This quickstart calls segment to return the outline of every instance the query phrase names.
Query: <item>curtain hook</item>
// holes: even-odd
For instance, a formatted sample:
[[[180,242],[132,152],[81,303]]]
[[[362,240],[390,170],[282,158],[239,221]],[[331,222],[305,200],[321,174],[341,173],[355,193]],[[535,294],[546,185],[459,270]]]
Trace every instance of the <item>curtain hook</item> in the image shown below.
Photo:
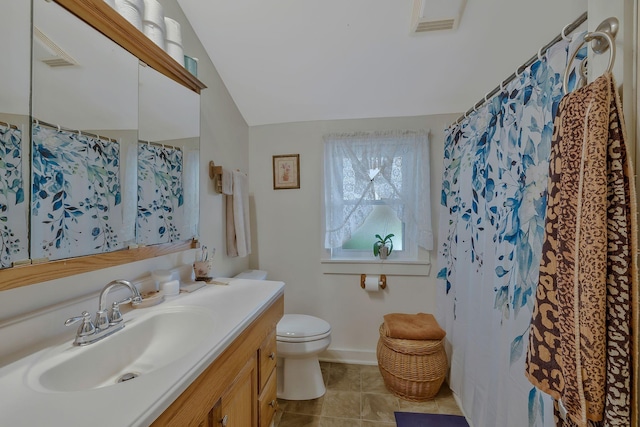
[[[82,134],[81,130],[78,130],[78,134],[81,138]]]
[[[522,73],[518,73],[520,67],[516,68],[515,72],[515,76],[516,78],[520,78],[522,75]]]
[[[61,127],[58,123],[57,128],[58,132],[61,132]]]
[[[539,61],[542,62],[543,62],[544,58],[542,55],[542,46],[541,46],[538,51],[537,56]]]
[[[38,125],[39,127],[39,120],[38,119],[34,119],[37,127]]]
[[[500,89],[501,93],[505,91],[504,82],[505,81],[501,81],[500,84]]]
[[[566,41],[571,41],[571,37],[567,36],[565,33],[570,24],[568,24],[562,29],[561,33],[562,39]]]
[[[488,97],[490,92],[487,92],[484,97],[484,102],[487,103],[488,101]]]

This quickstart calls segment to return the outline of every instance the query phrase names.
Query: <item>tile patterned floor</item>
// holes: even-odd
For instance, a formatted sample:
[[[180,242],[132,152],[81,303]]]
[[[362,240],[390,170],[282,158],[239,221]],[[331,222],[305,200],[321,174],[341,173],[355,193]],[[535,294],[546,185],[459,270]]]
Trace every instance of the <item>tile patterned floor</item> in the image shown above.
[[[436,397],[432,400],[424,402],[409,402],[396,397],[387,390],[377,366],[356,365],[333,363],[320,363],[327,391],[325,395],[317,399],[304,401],[291,401],[279,399],[279,408],[275,420],[275,427],[388,427],[395,426],[394,411],[400,411],[462,415],[449,388],[445,383]]]

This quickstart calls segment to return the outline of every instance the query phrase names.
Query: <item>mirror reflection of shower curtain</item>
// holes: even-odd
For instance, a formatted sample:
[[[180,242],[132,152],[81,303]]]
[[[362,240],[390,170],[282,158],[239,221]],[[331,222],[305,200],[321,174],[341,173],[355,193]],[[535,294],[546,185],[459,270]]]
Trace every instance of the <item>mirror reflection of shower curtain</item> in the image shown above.
[[[543,242],[549,155],[555,111],[562,96],[562,79],[569,53],[578,43],[561,40],[548,50],[542,61],[536,61],[486,104],[446,131],[439,237],[439,253],[438,320],[447,333],[446,340],[451,369],[449,383],[473,425],[502,427],[525,426],[536,427],[553,425],[553,407],[550,398],[531,386],[524,374],[525,353]],[[581,65],[576,61],[573,70]]]
[[[118,142],[53,128],[35,123],[32,127],[32,190],[31,213],[31,258],[46,258],[52,260],[113,251],[124,248],[124,244],[119,233],[122,229],[122,215],[120,168],[120,146]]]
[[[183,151],[171,147],[157,146],[140,142],[138,146],[138,210],[136,228],[137,242],[146,245],[174,242],[181,240],[185,234],[186,225],[184,212],[183,163]],[[192,237],[190,233],[187,237]]]
[[[11,125],[0,124],[0,264],[0,268],[11,267],[13,262],[29,258],[28,251],[28,232],[27,219],[28,211],[26,201],[23,174],[23,162],[22,131]]]

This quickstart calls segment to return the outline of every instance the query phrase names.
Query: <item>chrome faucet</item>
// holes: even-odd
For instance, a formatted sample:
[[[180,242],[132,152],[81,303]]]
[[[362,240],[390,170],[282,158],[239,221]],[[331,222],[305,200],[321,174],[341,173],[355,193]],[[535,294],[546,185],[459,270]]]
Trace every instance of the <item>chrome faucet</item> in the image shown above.
[[[99,297],[99,307],[93,322],[89,313],[85,311],[81,315],[67,319],[65,323],[66,327],[79,321],[82,322],[77,332],[74,344],[79,346],[88,345],[108,336],[121,329],[125,326],[119,306],[130,302],[134,306],[142,303],[142,298],[136,287],[128,281],[119,279],[108,283],[102,290]],[[131,296],[121,301],[116,301],[112,303],[111,311],[106,310],[107,296],[110,290],[119,286],[124,286],[130,289]]]

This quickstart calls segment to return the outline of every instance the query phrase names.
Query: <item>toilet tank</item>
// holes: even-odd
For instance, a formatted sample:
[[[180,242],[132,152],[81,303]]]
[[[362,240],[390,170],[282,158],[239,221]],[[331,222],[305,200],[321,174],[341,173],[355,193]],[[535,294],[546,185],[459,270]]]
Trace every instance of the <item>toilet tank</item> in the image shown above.
[[[235,278],[249,279],[256,280],[266,280],[268,272],[264,270],[247,270],[235,276]]]

